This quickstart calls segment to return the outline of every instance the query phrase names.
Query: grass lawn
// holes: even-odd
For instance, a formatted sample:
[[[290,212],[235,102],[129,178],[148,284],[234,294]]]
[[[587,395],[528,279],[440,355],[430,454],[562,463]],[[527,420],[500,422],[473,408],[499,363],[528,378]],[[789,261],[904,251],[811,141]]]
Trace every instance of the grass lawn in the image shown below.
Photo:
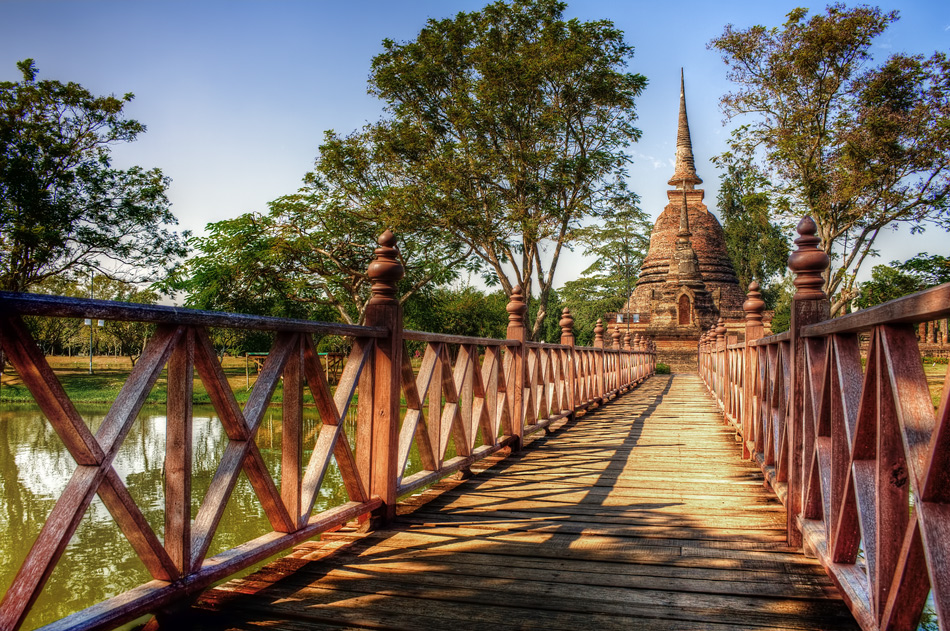
[[[941,394],[948,371],[948,366],[945,364],[936,364],[924,363],[924,369],[935,409],[939,407]]]
[[[128,359],[107,356],[95,357],[93,363],[93,375],[89,374],[89,357],[62,357],[54,356],[47,359],[72,401],[90,403],[112,403],[131,372],[131,365]],[[239,403],[245,403],[249,394],[248,386],[253,386],[257,378],[257,371],[252,361],[247,379],[245,371],[245,359],[241,357],[225,357],[223,364],[224,372]],[[22,381],[9,364],[2,376],[2,387],[0,391],[0,401],[19,402],[32,402],[33,398]],[[147,403],[165,403],[167,394],[166,374],[164,370],[147,399]],[[197,375],[194,382],[194,395],[193,400],[195,404],[210,403],[210,398]],[[282,384],[278,384],[272,402],[278,403],[282,401]],[[305,388],[305,402],[312,403],[309,390]]]

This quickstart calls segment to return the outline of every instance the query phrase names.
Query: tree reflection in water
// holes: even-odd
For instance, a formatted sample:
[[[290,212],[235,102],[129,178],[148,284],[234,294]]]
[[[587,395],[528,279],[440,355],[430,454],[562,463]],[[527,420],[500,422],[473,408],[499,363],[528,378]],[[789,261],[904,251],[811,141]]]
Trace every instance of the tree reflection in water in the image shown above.
[[[35,405],[0,404],[0,581],[0,590],[5,592],[77,465],[59,438]],[[150,580],[150,576],[100,500],[96,496],[23,627],[32,629],[101,601]],[[114,466],[160,540],[164,534],[164,504],[163,471],[165,440],[164,407],[145,407],[117,454]],[[271,531],[270,524],[243,472],[229,501],[208,557]],[[194,406],[192,516],[196,514],[226,446],[226,435],[211,406]],[[257,433],[257,442],[271,475],[280,484],[281,413],[278,406],[269,410]],[[334,462],[327,471],[314,513],[348,502],[338,469]],[[108,409],[102,406],[80,407],[79,412],[95,432]],[[304,443],[311,445],[320,423],[314,408],[305,408],[305,436],[311,437]],[[348,418],[345,428],[355,448],[355,422]],[[419,469],[418,457],[413,453],[406,471],[410,473]],[[311,453],[305,450],[304,463]]]

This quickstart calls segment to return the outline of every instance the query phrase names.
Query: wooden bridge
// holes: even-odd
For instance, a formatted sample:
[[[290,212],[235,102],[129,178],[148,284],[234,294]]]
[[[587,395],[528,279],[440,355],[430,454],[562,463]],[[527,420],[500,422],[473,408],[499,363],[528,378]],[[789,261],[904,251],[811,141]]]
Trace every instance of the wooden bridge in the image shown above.
[[[367,535],[347,535],[299,547],[293,554],[253,575],[208,592],[194,609],[190,622],[200,628],[325,628],[354,627],[416,629],[535,629],[858,629],[821,565],[785,544],[784,508],[762,484],[757,467],[738,458],[734,437],[696,375],[657,375],[613,403],[570,422],[530,444],[522,453],[495,463],[471,480],[446,482],[402,503],[392,527]]]
[[[827,258],[817,250],[813,224],[803,221],[790,265],[797,276],[791,331],[763,339],[760,302],[751,291],[744,340],[730,339],[721,326],[701,340],[699,375],[655,375],[655,350],[647,339],[605,338],[598,324],[592,348],[574,344],[572,316],[564,310],[560,345],[525,340],[525,303],[516,289],[507,308],[510,322],[506,340],[451,336],[404,330],[395,287],[402,273],[391,234],[384,235],[369,273],[375,284],[363,327],[0,292],[0,344],[78,466],[0,605],[0,631],[20,628],[97,493],[154,580],[49,625],[49,629],[105,629],[154,613],[148,627],[227,629],[402,628],[699,629],[914,629],[930,596],[942,629],[950,616],[950,391],[946,386],[935,415],[917,349],[914,325],[950,315],[950,284],[830,322],[820,285]],[[28,315],[120,319],[154,323],[157,330],[101,426],[93,434],[75,409],[22,322]],[[112,464],[148,393],[164,370],[168,384],[163,530],[148,522]],[[247,403],[240,408],[216,359],[209,334],[214,326],[272,331],[275,341]],[[191,511],[192,388],[197,378],[206,387],[229,442],[197,513]],[[228,499],[241,472],[251,483],[273,531],[212,557],[208,552]],[[254,439],[271,396],[283,381],[281,466],[275,481]],[[336,389],[328,386],[314,336],[343,335],[352,347]],[[324,511],[312,508],[329,467],[337,467],[350,501]],[[310,389],[323,425],[308,443],[301,422],[304,388]],[[205,591],[213,584],[291,547],[291,553],[248,577]],[[351,404],[358,411],[356,438],[349,440],[342,426]],[[858,350],[858,336],[871,333],[866,370]],[[411,451],[419,454],[421,471],[406,470]],[[410,361],[410,349],[425,349],[419,364]]]

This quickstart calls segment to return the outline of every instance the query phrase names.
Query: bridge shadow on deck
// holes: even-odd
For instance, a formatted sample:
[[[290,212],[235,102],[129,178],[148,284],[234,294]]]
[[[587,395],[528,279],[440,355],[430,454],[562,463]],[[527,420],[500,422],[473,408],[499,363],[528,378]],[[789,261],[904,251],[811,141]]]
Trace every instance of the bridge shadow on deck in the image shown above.
[[[854,629],[856,625],[819,565],[785,546],[783,509],[762,484],[757,469],[741,461],[733,437],[695,375],[653,376],[636,390],[529,443],[520,454],[496,463],[468,482],[448,481],[403,502],[394,527],[362,537],[349,535],[298,547],[293,554],[254,574],[207,593],[193,611],[194,628],[223,629],[277,628],[478,629]]]

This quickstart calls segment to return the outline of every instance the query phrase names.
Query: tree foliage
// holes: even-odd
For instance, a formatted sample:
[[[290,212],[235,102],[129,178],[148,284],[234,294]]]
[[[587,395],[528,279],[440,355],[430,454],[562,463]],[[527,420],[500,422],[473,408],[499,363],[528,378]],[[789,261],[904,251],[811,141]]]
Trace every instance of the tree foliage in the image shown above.
[[[362,323],[371,285],[367,269],[373,258],[378,238],[388,227],[386,215],[353,205],[310,173],[299,192],[272,201],[268,214],[250,213],[207,225],[207,236],[193,238],[190,243],[198,252],[167,285],[167,289],[187,292],[186,304],[192,307],[286,317],[340,320],[350,323]],[[421,226],[399,238],[400,256],[407,272],[400,288],[401,301],[406,302],[428,283],[447,283],[467,269],[467,251],[434,229]]]
[[[950,227],[947,203],[950,185],[950,64],[944,52],[930,56],[894,54],[878,65],[871,65],[870,45],[899,15],[874,7],[833,4],[822,14],[809,16],[806,9],[794,9],[781,27],[754,26],[743,31],[730,25],[709,46],[721,52],[737,90],[724,96],[721,103],[728,118],[746,115],[748,123],[734,131],[731,148],[736,155],[752,157],[773,183],[772,191],[787,201],[787,206],[778,208],[785,216],[810,214],[816,222],[823,249],[833,258],[825,289],[832,297],[832,315],[837,314],[855,295],[855,276],[868,255],[875,255],[874,242],[882,230],[902,224],[919,233],[929,224]]]
[[[624,148],[641,134],[632,124],[635,118],[634,99],[647,83],[642,76],[624,71],[633,51],[610,21],[562,20],[564,4],[555,0],[517,0],[513,3],[495,2],[484,9],[441,20],[430,19],[415,40],[402,43],[384,40],[384,52],[373,59],[368,89],[387,103],[388,118],[347,136],[328,134],[316,168],[326,182],[354,204],[385,216],[398,234],[409,234],[420,225],[434,227],[472,252],[490,280],[499,282],[507,295],[519,284],[538,300],[531,334],[539,335],[559,258],[585,219],[610,217],[622,168],[629,160]]]
[[[860,284],[860,289],[857,299],[857,304],[861,309],[873,306],[950,281],[950,258],[939,255],[930,255],[925,252],[903,262],[893,261],[888,265],[877,265],[872,270],[872,278]]]
[[[639,273],[640,267],[648,252],[652,225],[646,213],[642,211],[630,196],[624,195],[616,201],[615,212],[601,223],[595,223],[578,230],[576,234],[577,241],[584,247],[585,254],[595,257],[594,261],[577,279],[566,282],[559,293],[561,300],[569,308],[575,319],[575,335],[579,344],[588,345],[593,338],[593,329],[598,318],[602,318],[606,313],[620,311],[628,299]]]
[[[459,288],[447,287],[436,287],[420,295],[416,299],[406,303],[405,320],[407,328],[457,335],[501,339],[505,339],[508,320],[508,314],[506,310],[508,299],[501,290],[486,293],[472,286],[464,286]]]
[[[127,357],[133,369],[155,327],[151,323],[105,320],[100,328],[97,319],[92,325],[95,330],[91,332],[83,318],[67,318],[31,316],[24,318],[33,338],[44,352],[50,355],[77,352],[89,353],[89,345],[93,344],[93,354],[110,353]],[[92,298],[130,303],[153,304],[158,302],[160,295],[155,290],[99,275],[90,274],[73,279],[53,277],[38,283],[33,289],[37,293],[78,298]]]
[[[177,223],[165,194],[170,180],[158,169],[146,170],[137,166],[122,170],[111,166],[110,148],[116,144],[135,140],[146,129],[140,122],[123,116],[123,108],[134,96],[95,96],[79,84],[37,79],[37,68],[30,58],[16,64],[22,74],[21,82],[0,82],[0,290],[25,291],[50,278],[84,268],[94,268],[102,274],[132,280],[155,279],[170,269],[187,251],[181,237],[168,227]]]
[[[718,208],[723,220],[723,228],[727,249],[734,266],[741,287],[745,290],[754,279],[758,281],[768,308],[773,308],[776,297],[777,287],[785,273],[789,254],[789,245],[783,226],[773,221],[773,204],[767,189],[769,184],[758,172],[754,165],[735,160],[730,153],[716,159],[719,167],[723,168],[718,198]]]

